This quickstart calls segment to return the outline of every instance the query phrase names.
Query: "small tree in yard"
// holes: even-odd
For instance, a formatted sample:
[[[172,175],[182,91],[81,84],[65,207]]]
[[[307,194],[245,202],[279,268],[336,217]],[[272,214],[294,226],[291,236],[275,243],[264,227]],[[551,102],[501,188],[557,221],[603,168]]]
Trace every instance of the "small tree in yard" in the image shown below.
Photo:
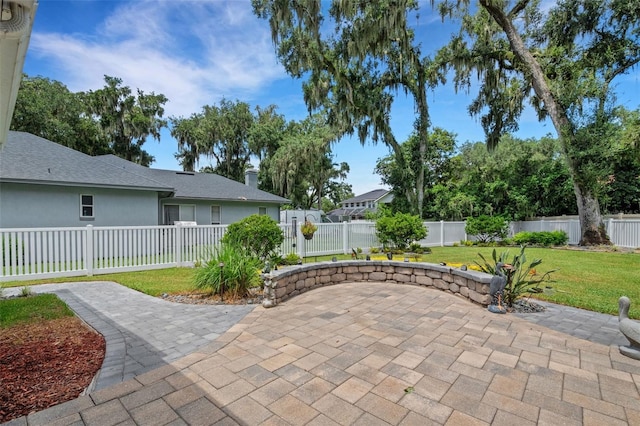
[[[391,243],[397,248],[403,250],[407,248],[411,242],[419,240],[427,236],[427,230],[419,216],[399,212],[392,215],[384,216],[377,219],[376,224],[376,234],[381,243],[385,246]]]
[[[222,240],[222,243],[229,244],[246,249],[251,255],[263,260],[271,257],[282,243],[284,239],[283,232],[276,222],[268,216],[254,214],[230,225]]]
[[[475,236],[480,243],[487,243],[506,238],[508,231],[509,223],[505,218],[498,216],[492,216],[482,215],[475,218],[468,218],[465,227],[465,232],[470,235]]]

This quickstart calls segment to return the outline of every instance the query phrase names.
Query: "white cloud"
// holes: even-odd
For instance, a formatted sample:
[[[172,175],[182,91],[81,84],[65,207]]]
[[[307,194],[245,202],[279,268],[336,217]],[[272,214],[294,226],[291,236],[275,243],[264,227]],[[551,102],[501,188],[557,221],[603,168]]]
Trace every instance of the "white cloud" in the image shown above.
[[[33,32],[29,52],[48,62],[52,68],[59,70],[59,76],[49,76],[64,82],[73,92],[97,89],[104,86],[103,74],[122,78],[124,84],[134,89],[165,94],[169,100],[166,106],[166,115],[189,115],[200,110],[203,105],[216,103],[223,97],[243,100],[279,78],[287,78],[281,66],[277,63],[271,41],[267,23],[253,16],[249,2],[224,2],[192,1],[175,2],[155,1],[138,1],[117,6],[103,23],[89,33],[66,34]]]

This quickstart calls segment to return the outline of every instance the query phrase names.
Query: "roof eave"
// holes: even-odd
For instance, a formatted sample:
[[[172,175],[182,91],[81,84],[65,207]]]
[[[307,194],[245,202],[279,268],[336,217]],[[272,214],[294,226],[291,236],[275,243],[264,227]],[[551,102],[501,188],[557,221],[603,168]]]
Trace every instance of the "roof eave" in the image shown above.
[[[166,192],[172,194],[175,189],[168,187],[153,187],[143,186],[121,185],[115,185],[94,183],[80,182],[49,181],[47,180],[23,179],[0,178],[0,183],[9,183],[28,184],[39,185],[56,186],[79,187],[89,187],[113,189],[136,190],[159,192]]]

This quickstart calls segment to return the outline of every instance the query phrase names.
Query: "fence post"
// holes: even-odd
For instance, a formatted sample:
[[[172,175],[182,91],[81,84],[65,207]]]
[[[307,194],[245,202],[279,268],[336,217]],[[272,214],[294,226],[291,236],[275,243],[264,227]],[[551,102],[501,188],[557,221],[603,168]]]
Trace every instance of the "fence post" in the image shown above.
[[[613,227],[613,220],[614,219],[610,218],[605,222],[607,223],[606,232],[608,235],[612,243],[615,244],[615,239],[613,233],[614,228]]]
[[[304,258],[306,255],[306,240],[301,230],[301,227],[304,223],[304,221],[300,222],[296,222],[296,235],[297,253],[300,258]]]
[[[343,227],[342,231],[343,235],[343,254],[347,255],[348,254],[350,253],[349,244],[349,222],[345,221],[343,221]]]
[[[463,221],[464,227],[464,237],[465,243],[468,239],[468,235],[466,231],[466,221],[467,220]]]
[[[440,246],[443,247],[444,247],[444,239],[445,235],[444,230],[444,222],[442,219],[440,222],[441,227],[440,228]]]
[[[175,225],[175,230],[176,236],[175,238],[174,257],[176,259],[176,263],[178,267],[182,266],[182,247],[183,243],[182,224],[178,222]]]
[[[87,276],[93,276],[93,270],[94,264],[93,266],[94,254],[94,244],[93,225],[86,225],[86,237],[85,254],[84,252],[85,258],[85,263],[87,272]]]

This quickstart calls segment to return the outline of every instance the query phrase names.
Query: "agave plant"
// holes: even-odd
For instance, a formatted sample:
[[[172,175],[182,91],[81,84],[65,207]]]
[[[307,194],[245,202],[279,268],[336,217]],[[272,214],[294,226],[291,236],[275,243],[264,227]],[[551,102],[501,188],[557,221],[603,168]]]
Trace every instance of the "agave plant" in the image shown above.
[[[493,250],[492,255],[493,264],[481,254],[477,253],[482,260],[483,264],[473,261],[482,271],[491,274],[495,274],[497,263],[501,262],[512,266],[504,271],[507,278],[507,283],[503,293],[503,301],[508,306],[512,306],[515,301],[526,293],[538,293],[542,292],[541,283],[551,281],[551,274],[556,271],[555,269],[539,274],[535,268],[542,263],[542,259],[535,259],[527,265],[527,258],[525,252],[526,246],[522,245],[519,254],[513,256],[512,260],[508,262],[509,251],[502,252],[499,257],[495,249]]]

